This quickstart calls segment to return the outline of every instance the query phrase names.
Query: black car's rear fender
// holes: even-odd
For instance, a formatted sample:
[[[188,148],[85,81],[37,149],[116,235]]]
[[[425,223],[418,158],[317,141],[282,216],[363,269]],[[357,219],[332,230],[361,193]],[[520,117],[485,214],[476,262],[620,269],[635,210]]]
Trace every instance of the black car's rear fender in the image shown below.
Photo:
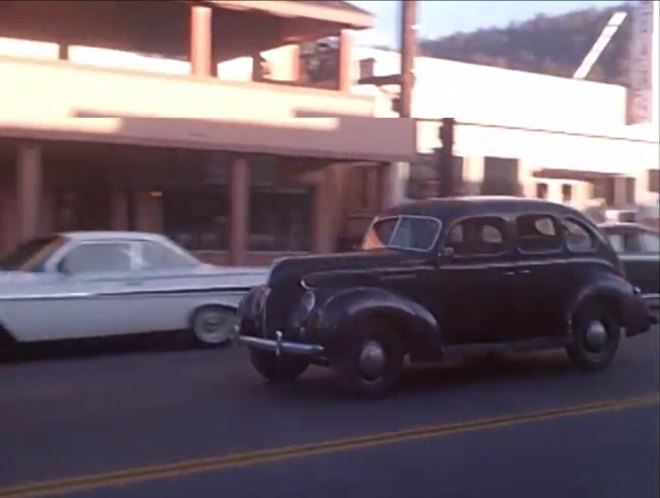
[[[616,275],[606,275],[582,287],[571,297],[568,303],[566,318],[567,326],[571,323],[572,318],[581,306],[589,302],[599,301],[613,311],[621,326],[625,328],[627,336],[633,336],[647,331],[653,323],[648,309],[641,295],[635,293],[632,285],[624,279]]]
[[[441,336],[437,321],[429,311],[419,304],[381,288],[362,287],[338,292],[328,299],[312,321],[310,332],[315,340],[326,347],[330,352],[341,350],[349,342],[357,327],[364,326],[365,321],[381,319],[392,325],[399,332],[409,348],[414,349],[421,348],[439,351],[441,346]]]

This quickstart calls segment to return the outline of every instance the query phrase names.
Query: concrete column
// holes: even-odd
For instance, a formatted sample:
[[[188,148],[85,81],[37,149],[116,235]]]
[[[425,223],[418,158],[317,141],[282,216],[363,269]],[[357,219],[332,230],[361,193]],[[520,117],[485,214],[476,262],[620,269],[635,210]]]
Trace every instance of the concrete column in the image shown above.
[[[190,53],[191,73],[196,76],[210,76],[212,73],[211,69],[212,59],[212,8],[207,6],[200,5],[193,3],[190,10]]]
[[[250,182],[249,167],[248,160],[242,157],[238,157],[233,160],[231,171],[230,208],[230,264],[235,265],[245,265],[248,246],[249,220],[249,201],[250,191],[249,186]]]
[[[339,40],[337,68],[338,77],[337,86],[338,91],[349,92],[351,87],[352,79],[352,68],[353,64],[352,57],[352,31],[344,29],[340,33]]]
[[[379,172],[381,190],[381,200],[380,205],[381,209],[385,209],[403,202],[404,198],[404,185],[402,171],[408,165],[404,163],[397,163],[393,162],[380,167]]]
[[[5,186],[0,186],[0,255],[9,252],[18,242],[18,217],[16,200],[12,190]]]
[[[290,80],[295,83],[299,83],[301,74],[301,62],[300,64],[301,49],[300,45],[296,44],[290,48],[291,68],[291,74]]]
[[[128,194],[124,191],[116,190],[111,193],[111,225],[114,230],[128,230],[129,226],[128,211]]]
[[[614,192],[614,208],[622,208],[627,207],[626,190],[626,183],[625,176],[618,176],[613,178]]]
[[[253,54],[252,59],[252,81],[258,82],[263,81],[268,74],[268,61],[264,58],[260,52]]]
[[[19,218],[18,231],[20,241],[28,240],[38,235],[39,229],[41,206],[42,180],[42,161],[41,146],[34,144],[23,144],[19,146],[17,158],[17,183],[16,188],[17,206]]]

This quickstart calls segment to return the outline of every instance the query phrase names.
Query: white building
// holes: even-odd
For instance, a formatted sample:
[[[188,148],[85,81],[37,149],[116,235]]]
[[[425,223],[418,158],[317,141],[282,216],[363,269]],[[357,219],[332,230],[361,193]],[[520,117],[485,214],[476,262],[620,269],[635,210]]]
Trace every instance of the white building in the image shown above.
[[[436,170],[431,154],[440,144],[438,137],[438,120],[447,117],[456,118],[454,155],[458,156],[465,193],[495,193],[539,196],[585,208],[593,198],[603,198],[612,207],[657,204],[659,152],[657,124],[627,125],[628,89],[622,86],[577,80],[418,56],[415,63],[415,83],[412,105],[412,116],[419,119],[417,143],[421,162],[401,169],[399,183],[407,186],[400,195],[417,196],[421,185],[436,176]],[[377,77],[393,75],[399,71],[399,53],[361,47],[354,51],[355,80],[379,81]],[[398,94],[398,85],[387,84],[386,78],[375,84],[356,85],[355,92],[381,95],[378,111],[382,117],[397,116],[391,107]]]

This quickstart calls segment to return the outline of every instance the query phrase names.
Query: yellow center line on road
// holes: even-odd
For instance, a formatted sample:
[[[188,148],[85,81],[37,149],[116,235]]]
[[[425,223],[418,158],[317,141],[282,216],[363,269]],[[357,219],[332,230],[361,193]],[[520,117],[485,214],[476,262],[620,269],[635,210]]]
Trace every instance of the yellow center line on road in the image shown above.
[[[67,494],[114,486],[120,486],[155,480],[230,469],[284,461],[312,456],[405,442],[473,431],[493,429],[525,423],[647,406],[660,404],[660,392],[637,396],[603,401],[554,409],[459,422],[433,425],[363,436],[239,453],[222,456],[196,459],[170,464],[150,466],[85,476],[38,482],[33,482],[0,489],[0,498],[36,498]]]

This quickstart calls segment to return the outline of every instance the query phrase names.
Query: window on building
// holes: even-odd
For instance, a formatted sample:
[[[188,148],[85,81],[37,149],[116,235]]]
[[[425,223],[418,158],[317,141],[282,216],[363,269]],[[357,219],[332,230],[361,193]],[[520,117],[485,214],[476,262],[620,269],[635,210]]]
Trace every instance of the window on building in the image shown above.
[[[519,195],[521,191],[519,183],[519,160],[510,158],[484,157],[484,174],[481,189],[481,194],[486,195]]]
[[[589,252],[595,248],[595,239],[589,230],[580,223],[566,218],[562,223],[566,245],[571,252]]]
[[[211,152],[180,149],[173,151],[167,156],[170,162],[166,171],[167,177],[161,180],[160,201],[162,208],[162,224],[164,233],[178,244],[192,251],[215,251],[228,249],[230,233],[229,226],[231,162],[231,155],[223,152]]]
[[[547,199],[548,197],[549,188],[547,183],[544,183],[540,182],[536,184],[536,198],[541,199]]]
[[[330,37],[311,43],[303,44],[301,48],[300,62],[303,81],[312,84],[325,83],[338,80],[338,60],[337,56],[339,48],[339,39],[336,37]]]
[[[180,245],[191,251],[201,251],[224,250],[228,249],[229,241],[229,193],[227,187],[202,185],[197,188],[175,189],[168,189],[163,192],[162,200],[163,228],[166,235]]]
[[[660,170],[656,169],[650,169],[648,172],[648,191],[655,193],[660,193]]]
[[[282,178],[285,166],[282,159],[271,156],[254,156],[249,159],[251,172],[249,233],[248,248],[252,251],[296,251],[305,252],[311,250],[312,238],[313,188],[290,179]]]
[[[422,199],[437,196],[441,190],[441,181],[453,181],[456,188],[456,194],[461,193],[464,186],[463,176],[464,172],[464,158],[459,156],[454,156],[450,180],[448,175],[441,174],[438,165],[438,160],[435,154],[420,154],[417,159],[410,164],[408,182],[406,187],[407,197],[411,199]]]
[[[60,265],[60,270],[66,273],[75,274],[105,272],[130,272],[132,268],[132,263],[130,243],[90,243],[74,247],[65,257]]]
[[[561,188],[562,196],[562,202],[570,202],[573,198],[573,186],[570,184],[562,184]]]
[[[494,217],[477,217],[467,219],[453,226],[447,235],[444,247],[452,248],[457,256],[469,257],[470,256],[485,256],[498,254],[504,252],[506,247],[506,241],[505,237],[506,229],[506,224],[504,220]]]
[[[555,251],[561,249],[562,241],[555,219],[547,215],[523,215],[516,218],[517,236],[517,242],[520,250],[527,253],[534,253]]]

